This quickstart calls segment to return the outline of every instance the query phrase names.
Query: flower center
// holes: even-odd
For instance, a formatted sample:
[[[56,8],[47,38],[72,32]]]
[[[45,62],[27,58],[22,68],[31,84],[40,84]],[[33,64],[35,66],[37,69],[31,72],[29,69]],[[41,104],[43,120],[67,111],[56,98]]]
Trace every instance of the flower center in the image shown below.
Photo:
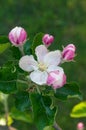
[[[42,63],[40,63],[38,64],[39,70],[44,71],[47,69],[46,65]]]

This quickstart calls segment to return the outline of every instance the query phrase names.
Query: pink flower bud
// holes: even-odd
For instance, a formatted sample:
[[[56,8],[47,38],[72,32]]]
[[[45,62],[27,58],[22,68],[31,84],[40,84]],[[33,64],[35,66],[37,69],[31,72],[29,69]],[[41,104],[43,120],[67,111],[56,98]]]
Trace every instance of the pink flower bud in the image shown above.
[[[27,37],[27,33],[26,32],[23,28],[19,27],[16,27],[12,29],[9,34],[9,39],[13,45],[17,47],[20,46],[25,43]]]
[[[80,121],[77,125],[77,130],[84,130],[84,124],[81,122]]]
[[[42,39],[42,41],[46,47],[49,47],[52,43],[54,41],[54,37],[52,35],[46,34],[45,34]]]
[[[50,85],[48,86],[53,85],[51,86],[55,89],[62,87],[66,82],[66,76],[62,70],[55,70],[57,71],[53,71],[49,73],[47,80],[47,85]]]
[[[66,46],[63,50],[62,54],[63,60],[68,61],[70,61],[74,59],[75,55],[76,47],[72,44],[70,44]]]

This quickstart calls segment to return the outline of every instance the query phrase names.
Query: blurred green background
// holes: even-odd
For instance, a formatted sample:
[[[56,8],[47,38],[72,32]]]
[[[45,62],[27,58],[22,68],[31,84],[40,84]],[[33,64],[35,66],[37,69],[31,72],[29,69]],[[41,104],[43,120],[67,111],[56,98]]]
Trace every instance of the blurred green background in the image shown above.
[[[76,45],[77,51],[77,55],[75,59],[75,62],[64,64],[65,73],[67,74],[67,81],[77,81],[80,86],[80,90],[82,91],[83,95],[83,100],[86,100],[86,86],[85,88],[86,80],[86,30],[86,0],[20,0],[22,1],[14,0],[0,0],[0,35],[8,35],[9,31],[14,27],[17,26],[21,26],[25,28],[28,33],[28,37],[32,40],[36,33],[39,32],[48,33],[54,35],[55,39],[55,41],[53,45],[52,44],[52,48],[55,48],[62,49],[62,45],[64,46],[70,43],[74,43]],[[70,114],[71,110],[75,104],[79,103],[81,101],[74,99],[70,100],[66,101],[68,102],[61,102],[59,101],[57,102],[58,106],[57,123],[61,126],[63,130],[76,130],[76,126],[77,122],[81,121],[86,122],[86,119],[82,118],[78,119],[71,118],[69,114]],[[32,127],[32,125],[24,123],[25,122],[16,121],[13,125],[17,127],[20,130],[36,130],[36,129]]]

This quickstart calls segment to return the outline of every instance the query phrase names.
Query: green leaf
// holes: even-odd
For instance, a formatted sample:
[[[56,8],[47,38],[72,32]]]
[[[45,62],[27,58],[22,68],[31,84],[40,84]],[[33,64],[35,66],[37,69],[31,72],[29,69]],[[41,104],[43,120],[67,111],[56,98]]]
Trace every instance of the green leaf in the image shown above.
[[[0,36],[0,44],[10,43],[9,42],[9,40],[7,36]]]
[[[35,54],[35,48],[39,45],[44,44],[42,42],[42,38],[44,34],[40,32],[41,33],[36,34],[36,36],[34,38],[32,45],[32,52],[34,56]]]
[[[61,88],[57,89],[55,94],[54,94],[56,98],[63,100],[67,100],[69,98],[77,98],[82,99],[82,96],[79,90],[79,86],[75,83],[68,83],[70,84],[66,84]]]
[[[12,54],[12,50],[9,48],[8,48],[3,52],[5,53],[1,53],[0,56],[0,66],[1,66],[9,61],[13,60]]]
[[[11,126],[12,122],[13,124],[13,120],[9,115],[8,118],[8,124],[6,125]]]
[[[15,104],[17,109],[21,111],[24,111],[29,109],[31,105],[30,102],[29,97],[29,93],[24,91],[20,91],[22,92],[18,92],[15,96]]]
[[[47,96],[45,96],[45,97],[35,93],[31,93],[30,96],[31,101],[32,105],[33,112],[34,116],[34,122],[36,125],[38,129],[39,130],[44,130],[42,129],[46,126],[53,125],[56,111],[56,108],[51,109],[50,107],[51,103],[52,103],[50,98]]]
[[[13,46],[12,45],[10,49],[12,53],[12,57],[17,60],[18,59],[19,60],[22,56],[21,52],[20,52],[18,47]]]
[[[22,112],[15,108],[12,108],[10,115],[11,117],[17,120],[20,120],[28,123],[32,123],[33,119],[32,121],[32,113],[30,112]]]
[[[12,46],[11,47],[9,43],[5,43],[7,44],[1,44],[0,47],[1,47],[0,52],[1,52],[0,55],[0,65],[2,65],[8,62],[9,61],[14,61],[15,60],[16,61],[20,59],[22,55],[18,48],[19,47]],[[2,53],[3,50],[4,53]]]
[[[25,55],[29,55],[32,54],[32,50],[31,47],[32,45],[28,39],[24,45],[24,51]]]
[[[16,81],[0,81],[0,91],[2,91],[2,92],[7,94],[11,93],[16,92],[17,88],[16,87]]]
[[[7,60],[10,59],[10,56],[8,52],[10,51],[8,51],[10,47],[10,45],[8,37],[4,36],[0,36],[0,64],[1,66],[4,62],[5,64]],[[4,52],[4,53],[3,54],[3,52]]]
[[[17,73],[16,69],[14,65],[7,63],[9,64],[7,64],[0,68],[0,91],[4,92],[5,93],[12,93],[16,91],[17,89],[16,85]]]
[[[7,64],[3,65],[4,66],[0,68],[0,81],[6,81],[13,80],[17,79],[17,73],[16,66],[13,64],[15,63],[9,62]]]
[[[4,51],[10,47],[10,44],[8,43],[4,44],[0,44],[0,54],[4,52]]]
[[[70,113],[71,117],[78,118],[82,117],[86,117],[86,102],[82,102],[74,106],[74,108],[72,110],[71,115]]]

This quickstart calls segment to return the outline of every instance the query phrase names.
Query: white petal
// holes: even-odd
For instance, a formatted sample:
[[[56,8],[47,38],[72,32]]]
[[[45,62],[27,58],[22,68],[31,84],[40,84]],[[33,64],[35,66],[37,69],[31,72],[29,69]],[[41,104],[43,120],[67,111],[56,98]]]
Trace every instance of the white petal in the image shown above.
[[[44,58],[44,62],[47,66],[52,65],[59,65],[59,64],[61,61],[62,56],[60,51],[58,49],[57,51],[53,51],[48,53],[49,54],[46,54]]]
[[[41,85],[46,84],[48,75],[47,72],[44,71],[44,72],[37,70],[38,71],[31,72],[30,77],[32,81],[39,85]]]
[[[21,26],[20,28],[19,26],[18,29],[16,31],[17,38],[19,38],[20,34],[22,30]]]
[[[38,64],[34,59],[32,55],[31,56],[25,55],[27,56],[24,56],[20,59],[19,64],[20,68],[24,70],[25,71],[29,72],[33,70],[37,70],[38,68]]]
[[[16,31],[18,28],[19,27],[16,27],[12,29],[11,32],[14,36],[15,35]]]
[[[53,71],[57,71],[55,70],[59,71],[58,70],[62,72],[63,72],[63,68],[59,67],[60,66],[50,65],[47,70],[48,73]]]
[[[37,57],[38,62],[43,62],[44,57],[48,52],[47,48],[43,45],[39,45],[41,46],[37,46],[35,50],[35,53]]]

